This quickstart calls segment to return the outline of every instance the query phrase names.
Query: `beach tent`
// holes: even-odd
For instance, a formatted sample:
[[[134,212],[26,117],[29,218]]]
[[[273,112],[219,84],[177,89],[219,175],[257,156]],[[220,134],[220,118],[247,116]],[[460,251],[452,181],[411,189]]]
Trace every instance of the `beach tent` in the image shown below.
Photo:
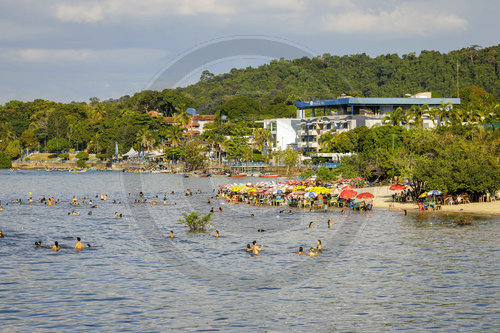
[[[123,155],[124,156],[128,156],[126,157],[132,158],[138,156],[137,150],[136,152],[133,148],[133,146],[128,152]]]

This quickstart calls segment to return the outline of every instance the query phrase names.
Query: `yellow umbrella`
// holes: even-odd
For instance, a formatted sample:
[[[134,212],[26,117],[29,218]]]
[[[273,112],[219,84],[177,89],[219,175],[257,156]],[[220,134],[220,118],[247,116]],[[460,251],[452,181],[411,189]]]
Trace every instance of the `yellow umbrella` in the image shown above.
[[[422,193],[419,197],[419,198],[423,198],[427,196],[427,193],[426,192]]]

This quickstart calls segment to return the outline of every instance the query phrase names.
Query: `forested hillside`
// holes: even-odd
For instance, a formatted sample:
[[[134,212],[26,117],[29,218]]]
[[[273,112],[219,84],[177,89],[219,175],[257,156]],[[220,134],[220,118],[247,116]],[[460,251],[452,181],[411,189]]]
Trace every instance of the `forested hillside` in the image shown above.
[[[403,97],[408,93],[412,94],[423,91],[432,91],[436,97],[456,97],[457,63],[460,89],[473,85],[483,88],[490,93],[498,100],[500,96],[500,75],[499,71],[500,57],[500,45],[490,47],[482,48],[475,46],[442,54],[437,51],[423,51],[417,56],[413,53],[401,56],[393,53],[372,58],[364,54],[333,56],[329,54],[313,58],[303,58],[290,61],[286,60],[275,60],[270,63],[257,68],[233,69],[228,73],[215,76],[207,71],[203,73],[199,82],[180,90],[195,100],[199,111],[205,113],[213,113],[235,95],[240,95],[258,98],[263,111],[271,105],[281,103],[292,104],[299,100],[305,101],[313,99],[334,99],[342,93],[358,96],[373,97]]]

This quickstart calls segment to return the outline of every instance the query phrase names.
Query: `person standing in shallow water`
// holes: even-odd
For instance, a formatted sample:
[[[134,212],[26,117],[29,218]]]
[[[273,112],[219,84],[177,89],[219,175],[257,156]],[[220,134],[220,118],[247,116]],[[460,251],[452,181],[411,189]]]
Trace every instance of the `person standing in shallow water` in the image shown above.
[[[75,250],[78,251],[82,251],[84,247],[84,245],[81,241],[80,237],[77,237],[77,243],[75,245]]]
[[[55,241],[53,247],[52,245],[52,250],[56,252],[60,250],[60,245],[59,247],[58,241]]]

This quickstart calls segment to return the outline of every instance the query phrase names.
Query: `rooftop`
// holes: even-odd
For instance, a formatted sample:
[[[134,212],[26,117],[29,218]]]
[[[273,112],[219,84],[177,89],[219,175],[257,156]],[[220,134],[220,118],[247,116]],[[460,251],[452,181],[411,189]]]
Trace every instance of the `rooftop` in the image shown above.
[[[365,97],[361,98],[357,97],[346,97],[333,100],[314,100],[307,102],[297,102],[296,107],[301,109],[308,108],[314,108],[338,106],[356,105],[361,106],[397,105],[405,105],[409,106],[414,105],[440,105],[443,101],[445,104],[450,103],[454,105],[460,104],[460,98],[381,98],[377,97],[373,98],[369,97]]]

